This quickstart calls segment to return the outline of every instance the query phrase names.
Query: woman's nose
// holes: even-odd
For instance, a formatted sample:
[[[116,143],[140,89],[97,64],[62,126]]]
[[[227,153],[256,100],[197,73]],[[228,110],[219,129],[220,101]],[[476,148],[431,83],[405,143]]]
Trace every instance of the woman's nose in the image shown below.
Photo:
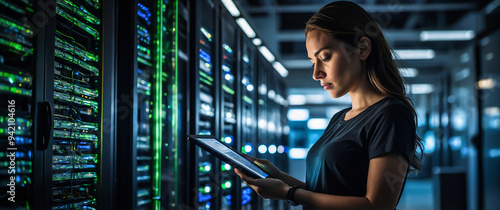
[[[314,68],[312,77],[314,80],[318,80],[324,78],[325,75],[323,71],[319,69],[318,65],[314,65],[314,67],[312,68]]]

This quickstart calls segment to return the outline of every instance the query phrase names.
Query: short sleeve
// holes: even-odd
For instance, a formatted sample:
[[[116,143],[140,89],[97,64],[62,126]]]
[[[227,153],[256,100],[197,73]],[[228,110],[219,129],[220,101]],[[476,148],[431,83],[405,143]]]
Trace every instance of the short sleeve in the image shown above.
[[[389,153],[394,153],[402,155],[409,162],[409,156],[412,146],[413,138],[415,138],[415,123],[412,116],[413,116],[408,108],[403,103],[396,103],[383,109],[377,115],[367,134],[368,144],[368,155],[370,159]]]

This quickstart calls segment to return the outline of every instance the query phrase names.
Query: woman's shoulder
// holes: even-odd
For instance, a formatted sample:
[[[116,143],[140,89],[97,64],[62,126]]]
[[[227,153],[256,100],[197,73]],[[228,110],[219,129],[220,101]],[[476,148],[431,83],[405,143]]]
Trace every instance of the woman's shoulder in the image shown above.
[[[392,113],[410,113],[411,111],[407,105],[400,100],[396,98],[392,97],[387,97],[381,100],[385,100],[378,106],[371,112],[383,114]]]

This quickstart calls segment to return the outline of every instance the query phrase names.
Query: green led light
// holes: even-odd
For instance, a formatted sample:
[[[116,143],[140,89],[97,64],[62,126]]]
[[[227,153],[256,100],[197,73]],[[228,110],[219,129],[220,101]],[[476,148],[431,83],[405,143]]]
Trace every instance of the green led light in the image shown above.
[[[2,128],[0,128],[0,134],[3,134],[4,133],[4,129]]]
[[[232,187],[232,182],[230,181],[225,181],[222,185],[221,183],[221,187],[223,190],[228,189]]]
[[[59,5],[65,8],[70,11],[72,11],[78,15],[83,18],[90,23],[98,25],[100,24],[100,20],[85,9],[86,8],[80,5],[79,6],[75,5],[72,1],[66,0],[59,0],[57,1],[58,5]]]
[[[174,10],[173,16],[174,20],[173,21],[174,25],[172,28],[174,35],[172,42],[175,43],[173,47],[175,49],[169,49],[174,51],[174,60],[172,76],[171,81],[173,81],[172,92],[172,112],[171,123],[172,135],[174,138],[174,156],[176,160],[178,156],[177,138],[179,135],[179,125],[178,121],[179,117],[179,106],[178,102],[179,97],[178,96],[179,92],[178,87],[179,87],[178,80],[178,60],[179,62],[178,56],[179,48],[178,50],[179,37],[178,30],[176,30],[179,24],[179,6],[178,0],[172,1]],[[174,168],[175,180],[179,180],[180,173],[179,168],[179,161],[174,161]],[[179,185],[175,183],[174,188],[175,192],[179,192]],[[175,193],[175,200],[177,203],[179,193]]]
[[[204,77],[206,79],[211,82],[215,81],[214,80],[213,78],[203,71],[201,69],[199,72],[200,76]]]
[[[22,45],[18,43],[9,41],[5,39],[1,38],[0,39],[0,45],[4,45],[11,48],[10,49],[10,50],[16,53],[21,54],[19,53],[23,53],[26,55],[32,55],[34,51],[34,49],[32,48],[25,47]]]
[[[56,13],[67,20],[80,28],[91,35],[96,39],[99,40],[99,32],[95,29],[75,18],[69,14],[59,7],[56,7]]]
[[[155,64],[155,71],[153,75],[154,85],[154,93],[153,97],[154,103],[152,100],[150,103],[153,107],[154,121],[153,133],[154,137],[153,148],[154,146],[154,160],[153,165],[154,169],[153,190],[154,197],[161,197],[161,168],[162,142],[163,139],[162,134],[162,104],[162,77],[157,75],[162,75],[163,37],[163,32],[161,29],[163,26],[163,10],[162,8],[163,4],[163,0],[157,0],[156,5],[156,27],[157,39]],[[161,199],[155,199],[153,205],[153,209],[157,210],[161,209]],[[153,85],[149,82],[148,87],[150,87]],[[168,156],[165,156],[165,159],[168,159]],[[149,49],[147,52],[149,56]],[[153,116],[151,113],[150,118]]]
[[[212,40],[212,36],[207,30],[202,27],[200,29],[203,34],[208,40],[209,41],[211,42]]]
[[[137,60],[138,62],[150,67],[154,66],[153,65],[153,64],[146,60],[140,57],[137,57]]]
[[[227,44],[223,44],[223,48],[229,53],[232,54],[232,50]]]
[[[222,87],[222,89],[229,93],[230,94],[234,95],[235,93],[235,91],[223,84]]]
[[[247,96],[243,96],[244,101],[248,102],[249,104],[253,104],[253,100],[251,99]]]
[[[11,4],[10,3],[5,1],[6,0],[0,0],[0,4],[14,11],[24,15],[26,14],[24,10],[21,8],[15,5]]]
[[[87,4],[91,5],[93,8],[98,9],[100,8],[100,5],[99,0],[84,0]]]
[[[5,20],[3,15],[1,18],[0,16],[0,26],[1,26],[14,31],[15,32],[20,32],[23,36],[30,37],[33,35],[33,31],[28,28],[23,27],[23,26],[6,19]],[[26,25],[26,27],[29,27],[29,25]]]
[[[204,194],[209,193],[210,193],[212,189],[211,188],[211,187],[207,185],[207,186],[199,188],[199,191],[202,193],[206,193]]]
[[[226,163],[222,165],[221,166],[221,170],[223,171],[227,171],[231,170],[231,165]]]
[[[205,79],[200,77],[200,81],[203,82],[208,85],[211,86],[213,85],[212,82],[209,81]]]
[[[96,62],[98,61],[98,56],[95,55],[82,49],[79,47],[64,40],[59,38],[60,37],[55,37],[55,43],[56,47],[63,49],[64,49],[83,58],[83,60],[88,60]]]

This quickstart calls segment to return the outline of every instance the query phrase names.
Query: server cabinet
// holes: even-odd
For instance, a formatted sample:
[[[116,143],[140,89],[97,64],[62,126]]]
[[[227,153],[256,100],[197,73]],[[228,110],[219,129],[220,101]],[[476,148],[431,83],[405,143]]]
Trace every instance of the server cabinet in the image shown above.
[[[31,1],[24,1],[16,2],[4,1],[0,5],[1,12],[0,17],[0,93],[3,97],[0,101],[0,172],[1,193],[0,209],[16,209],[29,208],[34,205],[32,190],[34,186],[32,181],[42,179],[33,175],[34,161],[34,135],[35,111],[36,103],[41,100],[41,94],[36,94],[35,83],[37,55],[42,48],[37,46],[42,44],[38,39],[44,36],[37,36],[34,25],[30,21],[37,7]],[[37,164],[40,168],[43,163]]]
[[[111,104],[111,99],[113,87],[113,67],[114,61],[112,44],[103,45],[112,41],[114,31],[112,27],[114,23],[112,6],[114,2],[60,0],[41,4],[48,18],[45,26],[44,51],[44,90],[46,99],[53,105],[52,110],[45,114],[37,113],[40,126],[47,123],[41,121],[50,120],[53,127],[52,139],[45,143],[44,149],[43,198],[43,208],[62,209],[93,208],[109,208],[113,204],[109,203],[112,190],[112,173],[108,169],[113,168],[111,157],[113,131],[108,126],[112,121],[111,106],[103,106]],[[111,27],[105,30],[104,23]],[[42,206],[33,206],[38,209]]]
[[[257,63],[256,48],[248,38],[243,34],[241,34],[241,51],[240,55],[241,81],[239,85],[240,93],[241,95],[239,99],[241,104],[239,113],[241,113],[238,121],[239,125],[239,138],[241,143],[239,144],[240,152],[246,154],[256,157],[257,154],[256,147],[258,139],[257,132],[257,88],[256,90],[257,82]],[[236,183],[239,187],[241,209],[255,209],[255,202],[257,199],[257,194],[239,178]]]
[[[275,160],[275,164],[283,171],[288,172],[289,167],[288,166],[288,153],[285,148],[288,148],[288,133],[289,131],[287,114],[288,112],[288,103],[287,99],[288,94],[286,85],[280,75],[275,71],[273,71],[276,79],[275,82],[276,85],[275,90],[276,93],[275,98],[276,107],[275,112],[276,118],[274,118],[276,125],[276,129],[275,136],[268,148],[268,151],[274,156]],[[278,205],[286,205],[283,201]]]
[[[454,61],[450,63],[450,71],[449,94],[445,97],[439,97],[438,101],[440,106],[446,105],[449,107],[443,107],[438,111],[443,114],[431,113],[429,123],[430,128],[438,129],[444,129],[444,135],[441,135],[445,143],[440,146],[447,147],[443,155],[448,154],[448,157],[443,157],[444,160],[449,160],[450,166],[463,169],[463,171],[453,175],[458,178],[461,173],[466,173],[466,183],[458,184],[454,187],[461,186],[465,187],[462,191],[467,194],[467,198],[459,202],[451,201],[456,204],[462,205],[465,209],[466,205],[471,209],[476,209],[478,204],[478,163],[476,139],[479,132],[479,121],[477,99],[474,95],[476,90],[475,86],[476,80],[476,61],[474,58],[475,51],[472,43],[463,49],[456,51],[453,56],[459,58],[459,62]],[[444,119],[451,119],[446,121],[438,116],[446,116]],[[436,157],[434,153],[432,158]],[[447,203],[443,201],[441,204]]]
[[[286,86],[283,80],[277,72],[273,70],[275,80],[274,84],[277,84],[274,88],[275,93],[274,102],[275,109],[273,110],[275,118],[273,118],[275,125],[275,130],[273,133],[272,138],[268,145],[268,152],[274,161],[274,162],[283,172],[288,172],[288,152],[284,150],[286,149],[288,144],[287,132],[288,126],[288,121],[286,116],[287,110],[287,102],[284,97],[287,97]],[[276,201],[275,206],[276,204],[277,209],[284,209],[288,204],[283,201]]]
[[[187,84],[186,79],[190,79],[187,72],[189,59],[187,55],[189,54],[188,32],[189,14],[188,5],[182,1],[162,1],[162,43],[162,81],[161,85],[163,94],[161,96],[162,132],[161,181],[161,209],[177,209],[184,208],[186,202],[185,187],[187,182],[186,173],[187,163],[183,161],[186,157],[186,143],[182,137],[186,136],[187,111],[190,108],[186,106],[186,88]]]
[[[275,164],[273,157],[269,155],[268,150],[268,146],[270,141],[271,141],[274,123],[272,121],[274,116],[272,116],[272,97],[269,96],[275,92],[272,89],[272,81],[275,81],[271,77],[273,69],[271,65],[263,56],[259,55],[258,66],[259,66],[258,73],[258,81],[259,87],[258,104],[259,102],[258,111],[258,128],[257,135],[258,133],[257,152],[257,157],[263,159],[267,159]],[[268,209],[275,209],[275,201],[260,198],[256,201],[254,201],[255,205],[259,208]],[[279,167],[278,165],[275,166]]]
[[[482,169],[482,177],[478,177],[482,182],[482,189],[483,203],[482,207],[485,209],[496,209],[500,207],[500,202],[499,198],[500,194],[500,170],[497,165],[500,165],[500,143],[497,138],[500,134],[500,100],[497,94],[500,89],[498,82],[500,79],[500,72],[498,68],[500,61],[494,57],[500,54],[498,47],[500,43],[500,30],[496,31],[480,40],[480,54],[481,70],[477,84],[479,101],[479,106],[481,115],[481,141]]]
[[[271,64],[263,57],[259,55],[258,85],[259,83],[258,108],[258,128],[257,132],[258,136],[257,158],[266,159],[270,161],[283,171],[287,170],[288,159],[285,152],[283,133],[284,127],[283,120],[286,116],[286,111],[283,105],[285,101],[283,96],[284,92],[282,91],[285,87],[281,80],[281,76],[276,72]],[[259,199],[256,205],[264,209],[278,209],[283,206],[283,202],[281,201],[265,199]]]
[[[113,25],[113,11],[108,9],[108,14],[104,15],[104,7],[111,8],[112,2],[62,0],[46,2],[24,1],[2,1],[1,25],[2,29],[1,44],[6,46],[1,51],[2,79],[9,81],[10,85],[2,84],[2,91],[10,92],[13,98],[9,101],[19,103],[16,108],[19,119],[16,119],[14,142],[19,146],[19,150],[15,152],[17,169],[14,178],[19,190],[15,207],[42,209],[97,208],[110,208],[111,186],[112,172],[103,169],[112,167],[110,156],[112,131],[106,130],[103,122],[112,123],[110,111],[104,104],[110,104],[110,99],[102,96],[111,96],[113,80],[103,75],[112,75],[113,53],[107,53],[112,44],[102,44],[110,38],[113,32],[112,27],[105,30],[102,23]],[[9,122],[10,118],[5,118]]]
[[[242,152],[258,157],[257,149],[260,139],[272,138],[268,134],[268,110],[268,95],[266,85],[270,82],[278,81],[281,79],[268,80],[274,70],[270,63],[261,56],[259,62],[257,56],[257,48],[243,34],[235,22],[233,18],[219,1],[204,0],[200,1],[190,1],[190,38],[192,45],[190,55],[189,77],[186,81],[189,98],[187,102],[189,127],[188,134],[211,135]],[[231,166],[217,159],[190,143],[187,147],[188,154],[187,175],[187,201],[180,207],[203,209],[260,209],[272,206],[277,207],[276,203],[271,204],[268,200],[261,199],[232,172]],[[259,91],[263,95],[256,95]]]
[[[190,71],[188,83],[189,99],[189,134],[212,135],[218,138],[220,137],[216,126],[220,124],[220,103],[218,102],[221,84],[219,79],[221,74],[217,69],[218,63],[217,57],[218,51],[218,41],[216,13],[214,2],[210,0],[202,0],[200,1],[190,1],[190,28],[192,48],[194,50],[190,52],[190,56],[193,60],[190,63],[189,69]],[[200,209],[216,209],[220,207],[219,188],[218,175],[220,171],[220,163],[210,154],[198,148],[192,142],[188,146],[188,163],[187,168],[188,172],[187,195],[187,206]]]
[[[162,49],[161,45],[162,39],[161,27],[162,1],[138,1],[117,2],[118,14],[118,26],[117,67],[119,71],[117,79],[117,108],[118,113],[117,124],[117,180],[117,193],[116,204],[119,209],[159,209],[161,193],[161,168],[162,114],[162,105],[161,101],[162,91],[162,80],[164,76],[162,72]]]
[[[238,134],[239,124],[237,123],[241,116],[239,109],[241,100],[241,92],[240,85],[241,77],[239,71],[239,58],[240,48],[239,50],[240,32],[236,24],[232,17],[222,4],[218,3],[219,12],[220,28],[219,57],[219,68],[216,69],[219,71],[220,88],[221,88],[219,101],[218,102],[221,106],[220,116],[221,120],[221,124],[217,126],[220,130],[221,140],[233,148],[238,148],[240,145],[240,137]],[[235,185],[237,178],[230,165],[221,161],[220,166],[219,178],[220,194],[221,205],[220,209],[230,209],[239,208],[239,186]]]

